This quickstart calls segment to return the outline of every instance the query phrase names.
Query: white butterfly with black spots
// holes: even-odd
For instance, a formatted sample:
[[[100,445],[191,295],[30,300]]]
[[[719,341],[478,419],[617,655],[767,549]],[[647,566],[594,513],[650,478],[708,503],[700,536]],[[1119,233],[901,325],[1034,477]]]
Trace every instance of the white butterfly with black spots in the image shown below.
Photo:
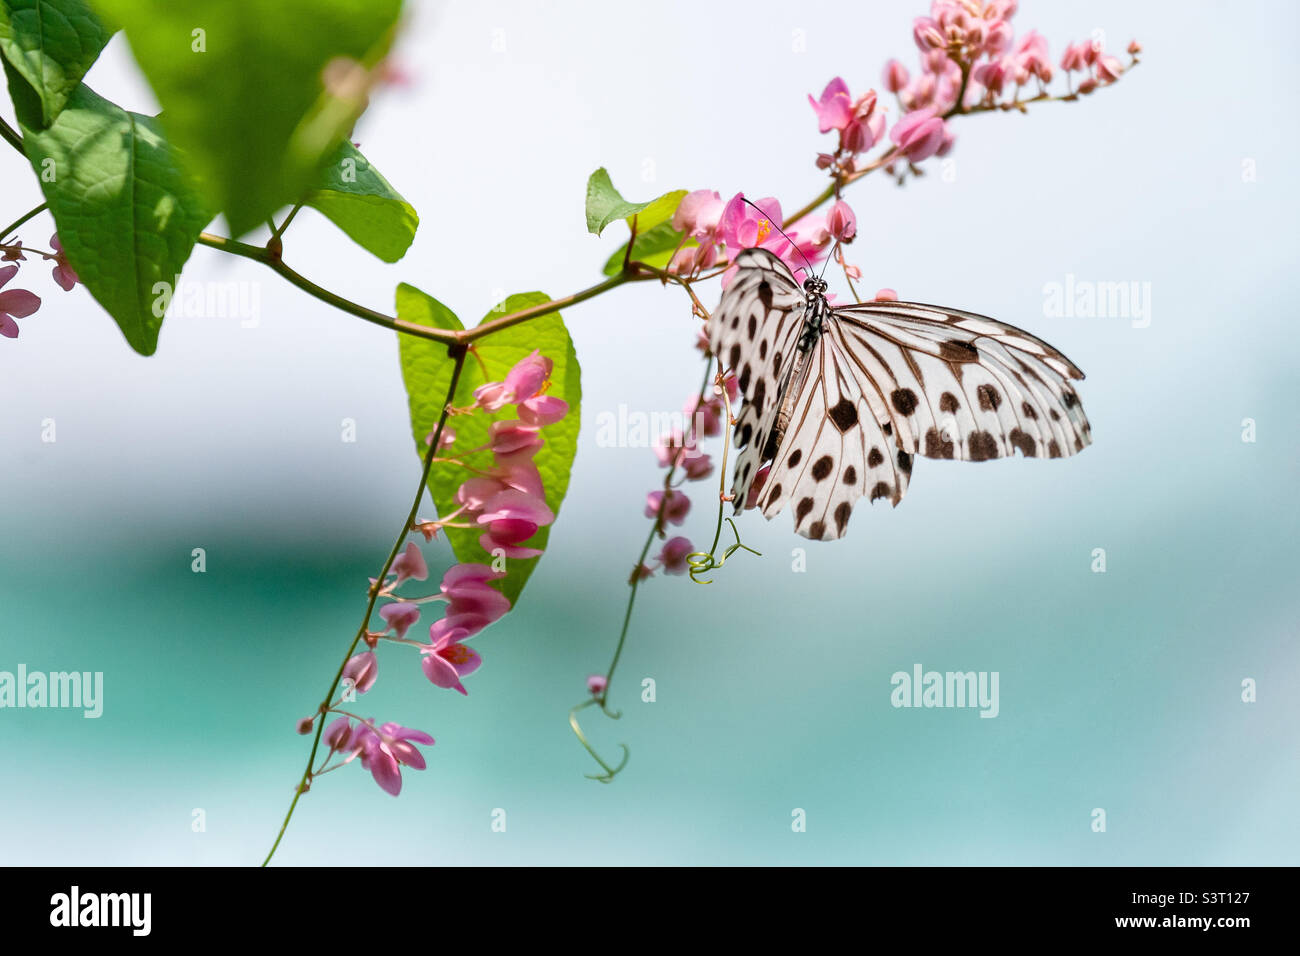
[[[810,276],[801,288],[790,269],[770,251],[753,247],[737,254],[735,275],[708,322],[709,347],[722,365],[736,373],[742,400],[736,423],[735,444],[740,451],[731,489],[739,513],[761,466],[771,464],[755,503],[769,520],[792,501],[797,533],[826,541],[842,537],[858,498],[888,498],[896,507],[906,490],[915,457],[982,461],[1014,455],[1057,458],[1072,455],[1090,443],[1090,427],[1071,382],[1085,377],[1064,355],[1024,330],[972,313],[913,302],[885,301],[832,307],[825,299],[826,281]]]

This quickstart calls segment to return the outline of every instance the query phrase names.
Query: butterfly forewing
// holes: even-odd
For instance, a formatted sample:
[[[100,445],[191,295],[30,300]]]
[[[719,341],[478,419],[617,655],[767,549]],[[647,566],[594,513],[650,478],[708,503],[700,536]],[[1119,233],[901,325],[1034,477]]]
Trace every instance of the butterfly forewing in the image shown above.
[[[881,302],[834,308],[836,324],[849,340],[848,354],[878,380],[890,404],[903,446],[927,457],[978,461],[1011,456],[1017,451],[1028,457],[1061,457],[1077,453],[1090,441],[1090,428],[1070,380],[1084,375],[1059,352],[1023,330],[974,314],[908,302]]]

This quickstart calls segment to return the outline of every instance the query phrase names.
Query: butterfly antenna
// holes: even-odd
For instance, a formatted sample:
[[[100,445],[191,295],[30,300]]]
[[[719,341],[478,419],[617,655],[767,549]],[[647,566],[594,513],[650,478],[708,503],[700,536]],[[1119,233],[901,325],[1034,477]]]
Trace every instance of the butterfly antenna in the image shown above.
[[[766,218],[769,214],[747,198],[742,196],[742,201],[749,205],[759,212],[765,217],[764,221],[768,222],[775,229],[785,238],[804,260],[808,267],[809,276],[815,273],[815,268],[811,262],[794,241],[783,231],[779,225]]]
[[[818,277],[819,279],[824,277],[825,272],[841,243],[837,240],[828,255],[821,272]]]

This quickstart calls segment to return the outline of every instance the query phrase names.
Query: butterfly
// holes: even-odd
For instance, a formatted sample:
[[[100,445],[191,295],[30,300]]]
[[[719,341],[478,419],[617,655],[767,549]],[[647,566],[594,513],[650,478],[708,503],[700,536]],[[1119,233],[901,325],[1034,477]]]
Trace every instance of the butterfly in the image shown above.
[[[734,443],[739,452],[731,491],[737,514],[745,508],[752,489],[758,491],[754,503],[769,520],[792,503],[796,532],[810,539],[831,540],[844,535],[854,505],[861,497],[889,499],[896,507],[907,489],[915,457],[980,461],[1014,456],[1058,458],[1080,452],[1090,441],[1091,429],[1072,383],[1085,375],[1058,350],[1025,331],[981,315],[922,303],[885,301],[833,306],[826,300],[827,282],[811,274],[801,286],[786,263],[765,248],[750,248],[736,255],[736,272],[706,324],[710,350],[736,376],[742,403],[735,424]],[[763,465],[770,469],[755,489]]]

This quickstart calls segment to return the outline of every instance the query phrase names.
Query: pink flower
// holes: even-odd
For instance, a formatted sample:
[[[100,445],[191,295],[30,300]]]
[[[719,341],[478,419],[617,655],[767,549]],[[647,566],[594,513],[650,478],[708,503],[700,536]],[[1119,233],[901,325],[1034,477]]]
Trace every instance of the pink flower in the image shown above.
[[[588,676],[586,683],[588,691],[594,696],[599,698],[605,691],[608,685],[608,679],[603,675],[592,674]]]
[[[511,608],[510,601],[487,582],[503,577],[504,573],[482,564],[458,564],[449,569],[444,576],[440,589],[449,602],[445,617],[430,627],[431,639],[435,639],[449,629],[460,628],[472,635],[504,616]]]
[[[409,579],[422,581],[428,579],[428,569],[420,549],[414,542],[408,542],[403,553],[396,558],[389,570],[397,575],[394,587]]]
[[[364,693],[372,687],[377,678],[377,658],[373,651],[365,651],[350,658],[344,668],[343,679],[350,681],[357,693]]]
[[[508,557],[536,557],[542,553],[539,549],[519,547],[520,543],[532,537],[540,526],[548,525],[554,521],[554,515],[543,499],[514,489],[507,489],[500,492],[484,503],[483,510],[476,520],[481,525],[486,525],[486,534],[480,537],[480,546],[490,553],[500,550]]]
[[[539,351],[535,350],[531,354],[518,362],[507,375],[504,383],[514,402],[520,402],[530,398],[537,394],[548,379],[553,369],[553,360],[539,355]]]
[[[420,608],[416,604],[404,602],[398,602],[385,605],[379,612],[380,616],[396,634],[400,638],[404,637],[407,630],[420,618]]]
[[[1044,83],[1050,82],[1052,75],[1047,40],[1036,32],[1031,30],[1016,43],[1013,55],[1017,72],[1017,83],[1023,83],[1022,76],[1026,79],[1030,76],[1036,76]]]
[[[752,205],[744,200],[743,193],[738,193],[726,205],[721,221],[721,229],[729,252],[734,253],[746,248],[759,247],[775,238],[783,242],[777,229],[782,225],[781,207],[779,201],[771,197],[755,201]]]
[[[490,427],[490,447],[495,455],[510,456],[525,453],[530,456],[544,445],[544,440],[539,436],[537,425],[526,425],[521,420],[494,421]]]
[[[477,406],[489,412],[495,412],[510,402],[510,397],[504,382],[492,382],[480,386],[475,389],[473,395]]]
[[[684,449],[681,464],[684,472],[688,480],[699,480],[709,477],[713,471],[713,464],[710,456],[696,449]]]
[[[919,17],[914,20],[913,38],[918,48],[923,54],[933,49],[940,49],[946,47],[946,41],[934,19],[927,17]]]
[[[694,435],[706,437],[714,437],[721,434],[721,401],[716,398],[708,398],[702,399],[697,395],[689,399],[683,409],[685,414],[691,422]]]
[[[17,338],[20,329],[14,319],[28,317],[39,308],[41,300],[34,294],[25,290],[16,289],[0,292],[0,335],[10,338]],[[18,266],[10,265],[0,269],[0,289],[18,272]]]
[[[323,735],[325,741],[332,751],[348,751],[352,736],[350,720],[345,716],[340,716],[328,725]]]
[[[449,427],[444,427],[440,443],[444,447],[449,446],[454,443],[456,435],[455,430]],[[426,445],[432,444],[433,439],[435,432],[429,432],[425,437],[424,441]]]
[[[548,379],[553,369],[553,361],[540,355],[536,349],[531,354],[518,362],[510,371],[503,382],[488,383],[474,389],[475,405],[488,411],[495,412],[506,404],[523,402],[537,395]]]
[[[809,95],[808,99],[818,117],[819,131],[823,133],[833,130],[843,130],[853,117],[852,102],[847,85],[842,78],[836,77],[826,85],[819,100]]]
[[[1117,80],[1123,72],[1123,67],[1119,59],[1112,55],[1098,55],[1096,63],[1096,78],[1105,83],[1111,83]]]
[[[508,558],[529,558],[538,557],[543,553],[541,549],[521,546],[521,542],[526,541],[536,533],[538,526],[531,522],[512,519],[505,519],[492,522],[485,533],[479,537],[479,546],[492,555],[499,553]]]
[[[1086,69],[1088,43],[1067,45],[1060,62],[1060,67],[1068,72],[1081,71]]]
[[[468,695],[460,679],[476,671],[482,663],[480,655],[461,641],[470,635],[463,629],[455,628],[442,632],[430,647],[422,650],[422,668],[427,678],[438,687],[456,690],[463,695]]]
[[[903,151],[910,161],[917,162],[928,158],[936,153],[943,144],[946,128],[944,121],[936,115],[936,111],[932,107],[909,113],[898,122],[890,132],[891,139]]]
[[[676,575],[684,574],[688,568],[687,556],[694,550],[689,538],[678,536],[670,539],[666,542],[658,557],[666,573]]]
[[[983,86],[995,96],[1000,95],[1003,91],[1013,68],[1010,58],[1005,57],[978,64],[973,71],[972,76],[975,81]]]
[[[716,231],[722,215],[724,205],[718,192],[709,190],[695,190],[684,197],[672,217],[672,228],[700,240],[711,237]]]
[[[987,54],[995,56],[1000,54],[1007,50],[1012,44],[1014,31],[1010,23],[1004,20],[994,20],[987,28],[984,44],[984,50]]]
[[[895,95],[908,84],[909,76],[907,69],[896,59],[890,59],[885,66],[882,81],[884,88]]]
[[[516,489],[509,488],[497,493],[485,502],[482,513],[478,516],[478,522],[482,524],[500,520],[521,520],[530,522],[538,526],[549,525],[554,521],[554,514],[543,499]]]
[[[890,288],[882,288],[875,294],[874,301],[897,301],[898,297],[896,291]]]
[[[836,200],[826,217],[826,227],[831,236],[837,240],[846,242],[852,240],[856,232],[856,218],[852,210],[847,203],[841,200]]]
[[[663,512],[663,520],[667,523],[680,525],[684,522],[690,508],[690,501],[685,494],[673,491],[656,491],[648,494],[645,512],[645,517],[654,518],[658,516],[662,506]]]
[[[816,245],[801,238],[800,231],[790,231],[788,240],[779,230],[783,224],[780,203],[772,197],[756,201],[757,209],[746,201],[743,193],[737,193],[728,203],[723,214],[720,227],[730,256],[746,248],[759,247],[767,249],[784,261],[798,279],[801,271],[805,268],[804,255],[811,262],[817,262],[818,251]],[[725,289],[735,272],[734,265],[723,275],[722,284]],[[791,240],[800,243],[797,251]]]
[[[426,763],[422,755],[412,742],[432,745],[436,741],[427,734],[389,722],[377,728],[367,724],[358,724],[355,728],[351,743],[359,751],[362,765],[371,772],[375,780],[383,790],[395,796],[400,793],[402,783],[399,765],[405,765],[415,769],[425,769]]]
[[[564,418],[569,409],[568,403],[558,397],[539,395],[525,400],[517,405],[517,410],[520,418],[527,426],[538,427],[554,424]]]
[[[54,257],[55,263],[52,274],[56,283],[67,292],[79,281],[77,274],[69,265],[62,246],[56,234],[51,236],[50,243],[56,254]]]

